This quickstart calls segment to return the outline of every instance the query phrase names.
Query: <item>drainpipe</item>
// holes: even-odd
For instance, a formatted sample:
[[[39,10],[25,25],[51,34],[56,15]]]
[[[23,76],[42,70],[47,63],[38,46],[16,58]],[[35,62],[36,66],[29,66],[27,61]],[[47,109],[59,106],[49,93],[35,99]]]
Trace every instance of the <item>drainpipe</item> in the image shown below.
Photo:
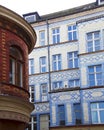
[[[50,51],[49,38],[49,25],[48,20],[46,20],[47,32],[47,39],[48,51],[48,65],[49,73],[48,71],[49,77],[49,93],[51,90],[51,75],[50,70],[51,72],[50,65]]]

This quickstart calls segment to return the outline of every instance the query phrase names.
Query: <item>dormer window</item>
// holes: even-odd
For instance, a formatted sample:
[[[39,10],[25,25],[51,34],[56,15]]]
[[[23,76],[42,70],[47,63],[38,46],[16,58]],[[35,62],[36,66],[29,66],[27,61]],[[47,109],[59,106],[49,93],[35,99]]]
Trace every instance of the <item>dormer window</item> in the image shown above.
[[[100,5],[104,4],[104,0],[97,0],[98,4],[99,5]]]
[[[25,20],[30,23],[36,21],[36,15],[29,15],[31,16],[27,16],[26,15]]]
[[[37,12],[33,12],[33,13],[24,14],[23,16],[26,21],[30,23],[35,22],[40,19],[41,19],[41,18]]]

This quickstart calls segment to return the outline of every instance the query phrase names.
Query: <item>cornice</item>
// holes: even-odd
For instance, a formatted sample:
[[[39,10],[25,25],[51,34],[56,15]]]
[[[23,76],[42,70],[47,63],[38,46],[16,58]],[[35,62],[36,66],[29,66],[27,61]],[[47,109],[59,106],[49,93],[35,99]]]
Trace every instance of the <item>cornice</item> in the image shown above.
[[[14,33],[20,37],[24,40],[28,47],[29,53],[31,52],[35,45],[36,41],[36,34],[34,30],[30,24],[26,22],[23,18],[14,12],[0,5],[0,27],[4,29],[8,30]]]

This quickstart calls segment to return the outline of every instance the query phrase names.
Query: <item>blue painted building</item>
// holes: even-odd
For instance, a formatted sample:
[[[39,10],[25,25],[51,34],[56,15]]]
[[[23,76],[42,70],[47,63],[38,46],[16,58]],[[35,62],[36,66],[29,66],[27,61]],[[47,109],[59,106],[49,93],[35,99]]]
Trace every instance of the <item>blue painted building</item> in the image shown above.
[[[37,42],[35,48],[29,56],[29,73],[30,95],[30,101],[34,103],[35,109],[31,114],[31,118],[30,123],[28,130],[57,130],[61,129],[66,130],[102,130],[104,129],[104,0],[98,0],[93,3],[91,3],[79,7],[41,16],[36,12],[23,15],[25,19],[29,22],[35,30],[37,35]]]

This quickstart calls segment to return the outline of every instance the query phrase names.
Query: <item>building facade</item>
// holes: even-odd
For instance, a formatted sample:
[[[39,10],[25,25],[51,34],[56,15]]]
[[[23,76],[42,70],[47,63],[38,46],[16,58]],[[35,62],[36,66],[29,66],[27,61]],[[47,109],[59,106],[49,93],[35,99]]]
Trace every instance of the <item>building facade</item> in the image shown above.
[[[29,102],[29,95],[28,86],[29,88],[28,81],[28,55],[32,50],[35,44],[36,40],[36,34],[32,27],[21,17],[14,12],[2,6],[0,6],[0,130],[24,130],[27,126],[30,118],[30,114],[34,108],[33,104]]]
[[[104,128],[104,0],[98,0],[93,3],[70,9],[54,13],[41,16],[36,12],[23,15],[23,16],[32,26],[36,30],[37,38],[36,46],[32,52],[29,56],[29,80],[31,100],[35,106],[35,110],[31,114],[31,118],[29,130],[60,130],[58,129],[67,130],[103,130]]]

